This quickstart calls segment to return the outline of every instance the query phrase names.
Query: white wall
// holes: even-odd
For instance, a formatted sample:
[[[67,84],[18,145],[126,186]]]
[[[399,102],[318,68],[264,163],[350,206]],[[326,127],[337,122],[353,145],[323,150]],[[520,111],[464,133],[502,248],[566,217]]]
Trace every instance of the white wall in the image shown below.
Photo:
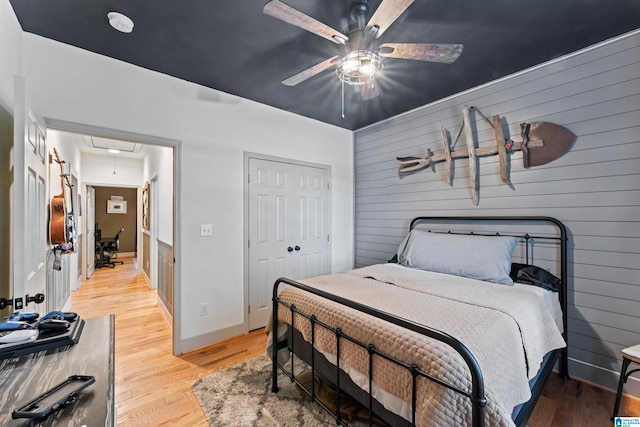
[[[174,242],[178,262],[176,268],[179,293],[176,297],[176,333],[183,338],[175,350],[182,351],[241,332],[244,321],[243,152],[247,151],[329,165],[332,169],[332,267],[334,271],[349,269],[353,264],[353,152],[351,132],[246,100],[234,97],[30,34],[24,34],[23,54],[25,74],[38,111],[45,118],[162,137],[181,141],[177,151],[177,213],[179,240]],[[214,238],[199,238],[199,226],[203,223],[214,223]],[[197,308],[201,302],[209,302],[211,315],[200,318]],[[86,181],[92,181],[87,168],[84,175]]]
[[[14,92],[13,83],[14,75],[21,75],[22,51],[22,30],[11,6],[9,0],[0,0],[0,103],[8,112],[13,112],[13,104]]]
[[[356,222],[356,265],[365,265],[388,259],[404,235],[411,218],[420,215],[542,215],[555,217],[564,223],[569,230],[568,271],[568,330],[570,375],[612,388],[616,387],[621,364],[620,349],[640,342],[640,159],[640,30],[630,34],[420,108],[356,132],[355,138]],[[436,154],[444,152],[440,127],[444,127],[454,136],[462,119],[464,104],[478,107],[487,117],[500,113],[513,140],[520,142],[519,123],[540,121],[555,123],[565,127],[577,136],[569,152],[547,164],[525,170],[520,152],[510,155],[511,187],[500,182],[497,155],[479,160],[479,203],[476,207],[471,200],[468,159],[455,159],[453,186],[446,183],[444,163],[436,164],[436,173],[427,170],[399,179],[397,156],[425,156],[428,147]],[[478,115],[471,113],[477,147],[495,146],[494,130]],[[640,379],[629,379],[624,391],[640,396]],[[466,142],[463,135],[456,146],[463,150]]]
[[[120,187],[141,187],[144,182],[143,176],[144,168],[142,159],[118,157],[116,154],[115,165],[116,174],[114,174],[114,160],[112,156],[104,156],[85,153],[81,153],[82,179],[83,183],[88,185],[97,184],[101,186]]]

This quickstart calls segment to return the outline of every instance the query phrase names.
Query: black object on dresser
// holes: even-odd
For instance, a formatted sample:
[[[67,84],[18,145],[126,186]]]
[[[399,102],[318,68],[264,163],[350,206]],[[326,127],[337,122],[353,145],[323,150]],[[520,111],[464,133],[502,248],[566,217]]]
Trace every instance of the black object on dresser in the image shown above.
[[[114,380],[114,315],[107,315],[88,319],[79,319],[71,325],[70,330],[74,329],[74,324],[84,322],[79,341],[74,345],[51,348],[17,357],[6,358],[0,361],[0,425],[9,427],[33,425],[33,420],[25,419],[12,419],[12,412],[64,381],[71,376],[94,376],[95,382],[90,387],[78,394],[77,399],[68,406],[53,413],[45,419],[38,422],[37,426],[78,425],[111,427],[115,425]]]

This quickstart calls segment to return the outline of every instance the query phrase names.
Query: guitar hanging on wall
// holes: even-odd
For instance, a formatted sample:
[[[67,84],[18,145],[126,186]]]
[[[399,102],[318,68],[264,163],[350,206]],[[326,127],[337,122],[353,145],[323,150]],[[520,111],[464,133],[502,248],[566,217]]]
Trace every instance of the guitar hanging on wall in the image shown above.
[[[55,161],[59,164],[60,169],[61,187],[61,193],[52,197],[50,205],[49,237],[51,245],[58,246],[58,249],[65,252],[73,252],[74,223],[72,212],[67,212],[66,205],[66,198],[65,185],[71,187],[67,174],[64,174],[63,167],[64,161],[60,159],[59,154],[54,146]]]
[[[63,168],[63,162],[60,158],[55,146],[54,148],[55,160],[59,165],[60,169],[61,189],[61,193],[52,197],[50,205],[50,214],[49,231],[50,243],[53,245],[67,244],[66,221],[65,188]]]

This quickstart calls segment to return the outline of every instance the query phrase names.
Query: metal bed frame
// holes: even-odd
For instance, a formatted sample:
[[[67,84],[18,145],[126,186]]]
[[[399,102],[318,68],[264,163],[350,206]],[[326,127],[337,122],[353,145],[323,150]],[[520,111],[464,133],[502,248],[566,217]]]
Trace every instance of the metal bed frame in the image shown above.
[[[273,285],[272,330],[274,335],[272,346],[272,392],[278,392],[278,370],[282,371],[291,381],[299,385],[310,397],[334,417],[338,425],[347,426],[340,413],[340,390],[357,400],[369,410],[369,426],[373,425],[373,414],[395,426],[403,425],[416,426],[416,382],[418,377],[422,377],[448,388],[470,400],[472,407],[472,427],[483,427],[485,423],[484,410],[487,402],[484,390],[483,376],[475,357],[462,342],[445,333],[347,299],[325,292],[286,278],[278,278]],[[286,284],[311,293],[447,344],[461,355],[470,370],[472,382],[470,391],[462,390],[420,370],[415,363],[407,364],[391,357],[376,349],[372,344],[361,342],[343,333],[339,327],[333,327],[318,320],[315,315],[301,312],[293,305],[280,300],[277,294],[280,284]],[[388,411],[367,392],[354,384],[346,373],[328,361],[315,347],[315,327],[325,328],[336,335],[336,360],[340,360],[340,340],[347,340],[367,350],[369,357],[369,391],[373,388],[372,368],[374,356],[383,358],[408,370],[412,377],[412,422]],[[530,262],[529,246],[533,240],[556,242],[560,250],[560,279],[559,300],[562,308],[563,338],[567,343],[567,232],[564,224],[555,218],[543,216],[518,216],[514,217],[492,216],[457,216],[451,217],[439,216],[422,217],[411,220],[410,231],[423,222],[441,225],[448,223],[467,226],[478,223],[503,225],[522,224],[527,222],[541,225],[545,223],[555,225],[559,236],[547,236],[541,235],[464,232],[446,231],[453,234],[514,236],[525,241],[525,264]],[[568,381],[568,356],[566,347],[548,352],[536,377],[530,381],[532,396],[530,400],[515,408],[512,417],[517,426],[525,425],[542,391],[545,382],[559,358],[559,376]],[[337,387],[335,413],[317,398],[313,386],[310,391],[297,379],[293,369],[295,356],[309,364],[314,378],[317,371]],[[291,353],[290,370],[277,362],[277,351],[286,344],[278,342],[276,335],[278,328],[278,305],[286,306],[292,314],[286,343]],[[312,343],[306,342],[295,328],[295,316],[302,316],[311,322]]]

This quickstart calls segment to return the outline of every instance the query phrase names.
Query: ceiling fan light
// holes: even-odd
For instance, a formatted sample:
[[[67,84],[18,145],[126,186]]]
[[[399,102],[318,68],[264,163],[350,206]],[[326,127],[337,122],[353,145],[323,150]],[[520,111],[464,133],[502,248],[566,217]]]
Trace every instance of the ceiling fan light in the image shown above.
[[[351,58],[353,59],[347,59],[342,65],[342,69],[346,72],[356,72],[360,67],[360,62],[356,59]]]
[[[383,67],[380,56],[372,51],[356,50],[348,54],[340,60],[336,68],[336,73],[342,82],[352,85],[361,85],[373,82]]]
[[[370,65],[364,65],[360,67],[359,72],[361,74],[367,76],[373,75],[376,73],[376,69]]]
[[[375,74],[377,70],[375,66],[369,61],[363,61],[360,65],[359,69],[359,73],[360,73],[367,76]]]

